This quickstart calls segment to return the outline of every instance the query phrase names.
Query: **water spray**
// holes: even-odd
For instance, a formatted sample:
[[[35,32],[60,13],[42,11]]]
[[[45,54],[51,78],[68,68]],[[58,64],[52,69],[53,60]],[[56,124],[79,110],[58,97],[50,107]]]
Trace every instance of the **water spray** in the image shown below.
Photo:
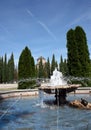
[[[11,108],[21,99],[21,94],[20,97],[16,99],[16,101],[10,105],[10,106],[0,117],[0,121],[5,115],[6,117],[6,115]]]

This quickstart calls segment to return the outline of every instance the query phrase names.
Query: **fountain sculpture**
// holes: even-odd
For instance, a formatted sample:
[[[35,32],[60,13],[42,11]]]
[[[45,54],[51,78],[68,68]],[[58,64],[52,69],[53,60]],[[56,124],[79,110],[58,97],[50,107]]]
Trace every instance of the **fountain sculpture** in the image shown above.
[[[67,82],[68,81],[65,81],[61,72],[57,71],[56,67],[55,70],[54,69],[53,74],[50,79],[50,82],[44,85],[43,83],[39,88],[39,90],[43,91],[48,94],[55,94],[55,102],[57,105],[64,104],[67,102],[66,99],[67,93],[74,91],[81,85],[77,84],[72,84],[68,85]]]

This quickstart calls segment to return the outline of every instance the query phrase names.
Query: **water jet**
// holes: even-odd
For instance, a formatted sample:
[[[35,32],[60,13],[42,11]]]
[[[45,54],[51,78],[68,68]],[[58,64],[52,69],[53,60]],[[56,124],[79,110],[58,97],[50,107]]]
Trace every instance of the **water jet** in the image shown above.
[[[55,70],[54,69],[53,74],[50,79],[49,83],[43,84],[41,84],[40,88],[39,86],[39,91],[42,91],[48,94],[54,94],[55,96],[55,104],[59,105],[67,103],[66,97],[68,92],[69,93],[75,91],[75,90],[82,85],[78,84],[67,84],[67,80],[66,82],[63,77],[62,72],[57,71],[56,67]]]

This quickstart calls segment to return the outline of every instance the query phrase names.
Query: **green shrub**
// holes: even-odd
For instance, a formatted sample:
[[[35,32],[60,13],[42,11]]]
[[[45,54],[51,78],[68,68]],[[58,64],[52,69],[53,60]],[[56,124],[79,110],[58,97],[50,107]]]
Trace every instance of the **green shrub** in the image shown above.
[[[91,85],[91,80],[87,78],[83,78],[83,79],[78,80],[80,79],[76,80],[72,79],[74,80],[71,80],[72,85],[73,84],[81,84],[82,87],[90,87]]]
[[[33,89],[37,87],[39,87],[39,82],[38,84],[37,80],[33,79],[25,79],[18,82],[18,89]]]

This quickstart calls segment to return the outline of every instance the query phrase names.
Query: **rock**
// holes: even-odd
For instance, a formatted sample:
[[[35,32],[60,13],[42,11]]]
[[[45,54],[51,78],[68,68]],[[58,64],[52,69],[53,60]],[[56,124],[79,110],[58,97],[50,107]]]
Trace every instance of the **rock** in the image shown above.
[[[87,105],[84,105],[81,101],[77,100],[75,100],[71,102],[68,104],[72,107],[83,109],[91,109],[91,103],[87,103]]]

